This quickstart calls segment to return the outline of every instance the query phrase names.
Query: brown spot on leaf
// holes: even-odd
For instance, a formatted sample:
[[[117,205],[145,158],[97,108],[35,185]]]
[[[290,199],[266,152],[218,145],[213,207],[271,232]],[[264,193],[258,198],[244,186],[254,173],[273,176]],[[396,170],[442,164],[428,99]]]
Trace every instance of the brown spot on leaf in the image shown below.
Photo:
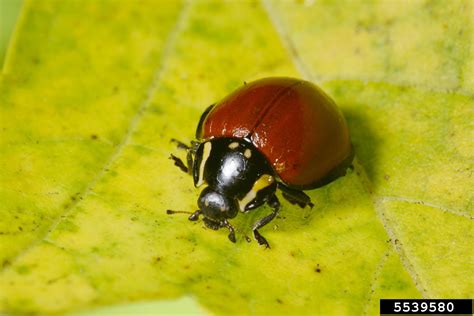
[[[321,269],[319,264],[318,263],[314,270],[316,273],[321,273]]]

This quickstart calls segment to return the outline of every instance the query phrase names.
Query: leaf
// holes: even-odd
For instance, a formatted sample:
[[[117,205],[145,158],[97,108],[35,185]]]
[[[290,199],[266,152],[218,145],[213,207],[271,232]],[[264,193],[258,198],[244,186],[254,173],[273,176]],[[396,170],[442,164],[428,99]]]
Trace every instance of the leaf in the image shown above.
[[[14,26],[19,14],[23,0],[10,0],[6,1],[2,1],[0,4],[0,18],[1,16],[0,23],[0,64],[4,65],[3,64],[5,54],[11,35]]]
[[[158,2],[104,1],[88,2],[28,1],[23,10],[0,85],[1,136],[0,221],[0,311],[11,314],[67,312],[138,301],[167,300],[190,294],[211,313],[268,314],[378,314],[378,298],[401,297],[473,297],[472,258],[472,145],[474,63],[472,56],[472,2],[454,1],[447,3],[411,2],[399,7],[396,2],[367,3],[297,2]],[[190,178],[176,169],[168,158],[170,153],[180,154],[168,140],[173,137],[190,142],[197,120],[204,108],[247,81],[274,75],[304,77],[317,82],[334,98],[346,114],[357,155],[354,171],[325,187],[308,192],[317,207],[302,210],[283,202],[282,216],[261,230],[273,246],[271,250],[260,249],[255,242],[247,243],[241,233],[235,245],[228,242],[225,232],[204,230],[201,223],[189,223],[185,217],[167,217],[165,209],[195,210],[197,194]],[[238,216],[234,223],[247,235],[251,224],[270,210],[265,207],[251,214]]]
[[[86,315],[89,316],[100,315],[98,316],[107,315],[118,315],[116,314],[125,315],[148,314],[155,314],[158,310],[160,314],[173,314],[196,315],[205,314],[202,308],[198,306],[195,301],[188,297],[185,297],[178,300],[162,301],[142,303],[127,304],[109,307],[105,307],[71,313],[70,316],[82,316]]]

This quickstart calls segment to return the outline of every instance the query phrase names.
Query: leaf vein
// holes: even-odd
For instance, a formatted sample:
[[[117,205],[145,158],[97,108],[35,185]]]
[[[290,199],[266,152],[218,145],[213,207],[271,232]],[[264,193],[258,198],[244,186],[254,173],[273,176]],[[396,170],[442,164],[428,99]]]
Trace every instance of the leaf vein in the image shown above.
[[[373,294],[375,293],[377,281],[384,266],[390,254],[391,249],[387,249],[382,256],[372,276],[369,288],[369,291],[367,295],[367,302],[365,306],[363,314],[368,316],[368,310],[373,299]]]
[[[120,143],[116,147],[106,162],[97,174],[80,193],[77,199],[66,208],[51,224],[42,237],[39,238],[21,251],[14,257],[10,260],[8,265],[1,268],[0,273],[13,266],[14,262],[25,256],[42,242],[47,241],[51,234],[63,220],[71,215],[80,201],[93,192],[93,189],[96,185],[103,177],[117,160],[122,153],[125,147],[129,144],[133,134],[137,128],[144,114],[148,108],[159,85],[162,75],[166,69],[167,61],[171,53],[179,34],[183,29],[191,7],[190,1],[184,3],[178,16],[176,22],[167,39],[162,53],[160,58],[161,62],[155,72],[150,86],[147,90],[145,98],[138,108],[131,120]]]
[[[269,0],[261,0],[261,4],[268,16],[270,20],[275,28],[278,35],[281,39],[283,46],[287,49],[288,55],[292,61],[298,71],[302,74],[303,78],[306,78],[307,80],[314,81],[313,75],[300,57],[296,48],[288,33],[286,31],[277,14],[273,8]]]
[[[415,270],[414,265],[410,261],[396,235],[389,223],[383,211],[384,209],[380,200],[373,200],[375,210],[385,230],[390,238],[392,246],[398,254],[400,258],[401,262],[405,269],[411,277],[414,282],[416,287],[423,297],[426,298],[431,297],[421,281],[419,276]]]
[[[399,201],[413,204],[417,204],[427,206],[443,212],[449,213],[458,216],[464,217],[473,221],[474,217],[470,214],[461,210],[453,209],[443,206],[420,200],[411,198],[394,196],[382,196],[377,199],[380,199],[382,203],[383,202],[390,201]]]
[[[314,73],[309,69],[301,58],[296,47],[290,37],[277,13],[270,2],[270,0],[260,0],[263,7],[279,36],[283,45],[287,50],[289,56],[293,62],[297,70],[301,73],[303,78],[310,81],[322,83],[339,80],[346,81],[360,81],[366,83],[384,83],[401,88],[411,88],[415,87],[420,90],[438,93],[454,94],[472,98],[474,94],[462,88],[462,84],[458,84],[455,88],[449,89],[436,89],[427,85],[421,85],[415,83],[411,85],[389,80],[385,77],[383,81],[377,78],[343,77],[338,76],[324,77],[320,74]]]
[[[368,178],[364,169],[361,165],[357,163],[357,156],[354,162],[355,167],[360,171],[359,179],[366,186],[369,196],[371,199],[376,213],[380,221],[386,232],[392,241],[391,243],[396,252],[397,252],[404,267],[414,282],[418,290],[422,295],[424,297],[428,297],[428,294],[415,270],[415,267],[411,264],[400,243],[395,243],[396,237],[395,233],[389,225],[383,211],[382,205],[377,200],[371,189],[371,183]],[[297,52],[296,48],[293,43],[280,20],[277,14],[268,0],[261,0],[262,5],[279,35],[283,45],[288,51],[291,58],[296,68],[306,80],[314,81],[314,77],[309,69],[307,68]]]

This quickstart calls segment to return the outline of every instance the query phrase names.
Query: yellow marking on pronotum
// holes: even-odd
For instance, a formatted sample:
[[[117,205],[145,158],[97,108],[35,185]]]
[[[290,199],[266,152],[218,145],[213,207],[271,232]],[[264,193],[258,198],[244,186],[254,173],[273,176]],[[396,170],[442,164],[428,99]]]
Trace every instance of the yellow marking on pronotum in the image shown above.
[[[269,186],[275,181],[273,176],[266,174],[265,174],[255,181],[255,182],[252,188],[245,196],[242,200],[239,200],[239,207],[242,212],[245,212],[245,207],[256,197],[258,192],[263,189]]]
[[[248,159],[250,159],[252,154],[251,150],[247,148],[244,152],[244,156]]]
[[[238,147],[239,145],[239,143],[237,142],[233,142],[231,143],[227,146],[231,149],[234,149]]]
[[[199,166],[199,175],[198,180],[196,184],[196,188],[197,187],[201,186],[204,182],[204,170],[205,164],[210,155],[211,150],[212,146],[210,142],[205,142],[203,146],[204,146],[203,152],[202,159]]]

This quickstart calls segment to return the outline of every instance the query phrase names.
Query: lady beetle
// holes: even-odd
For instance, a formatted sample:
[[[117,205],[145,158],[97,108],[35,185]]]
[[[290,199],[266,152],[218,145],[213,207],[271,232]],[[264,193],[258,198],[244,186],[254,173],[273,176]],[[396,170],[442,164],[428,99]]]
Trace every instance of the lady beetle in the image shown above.
[[[195,187],[206,186],[201,192],[197,202],[199,209],[189,216],[189,220],[196,221],[201,214],[206,227],[216,230],[225,226],[230,230],[228,237],[232,242],[236,242],[234,229],[228,220],[237,216],[239,211],[246,213],[266,203],[272,208],[272,212],[259,220],[253,225],[253,235],[259,244],[269,247],[267,240],[259,233],[258,229],[269,223],[280,211],[280,202],[275,194],[277,189],[282,190],[282,196],[290,202],[303,208],[307,206],[313,207],[311,200],[302,190],[309,190],[323,186],[344,175],[351,164],[354,156],[347,125],[342,113],[331,99],[318,87],[307,81],[282,76],[262,79],[246,84],[217,103],[208,107],[201,116],[196,131],[196,140],[189,146],[176,140],[178,147],[187,150],[187,164],[174,155],[170,157],[181,170],[193,176]],[[177,213],[168,209],[168,214]]]

